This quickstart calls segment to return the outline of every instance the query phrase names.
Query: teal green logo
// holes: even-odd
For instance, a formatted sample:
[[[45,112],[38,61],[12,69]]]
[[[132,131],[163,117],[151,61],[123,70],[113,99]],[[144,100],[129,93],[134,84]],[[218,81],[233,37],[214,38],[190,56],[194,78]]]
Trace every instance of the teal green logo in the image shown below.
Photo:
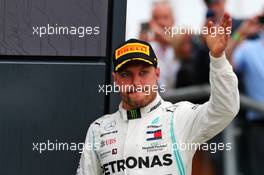
[[[159,121],[159,117],[157,117],[155,118],[151,121],[152,126],[153,125],[154,125],[158,123]]]

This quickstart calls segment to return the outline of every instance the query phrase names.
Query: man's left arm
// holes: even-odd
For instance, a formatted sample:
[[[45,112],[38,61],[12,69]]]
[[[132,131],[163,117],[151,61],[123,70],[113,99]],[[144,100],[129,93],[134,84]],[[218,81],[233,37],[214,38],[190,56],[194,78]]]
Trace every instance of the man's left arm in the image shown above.
[[[182,118],[182,123],[184,127],[182,129],[188,142],[202,143],[210,139],[224,129],[232,120],[237,114],[239,110],[240,101],[239,100],[238,81],[236,76],[233,71],[232,67],[226,58],[224,51],[227,45],[227,42],[229,38],[229,33],[224,33],[226,34],[209,35],[204,36],[207,44],[210,50],[210,75],[211,95],[209,101],[204,104],[197,106],[187,102],[184,106],[180,112],[186,116]],[[222,22],[218,27],[222,27],[226,28],[232,25],[231,17],[226,13],[223,18]],[[209,29],[215,25],[209,21],[208,26]]]

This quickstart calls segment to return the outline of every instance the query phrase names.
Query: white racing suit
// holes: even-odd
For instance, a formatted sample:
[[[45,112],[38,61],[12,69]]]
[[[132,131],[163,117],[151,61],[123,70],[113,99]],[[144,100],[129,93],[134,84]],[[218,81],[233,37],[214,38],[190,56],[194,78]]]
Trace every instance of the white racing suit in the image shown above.
[[[162,100],[158,93],[155,100],[145,107],[139,109],[127,111],[122,108],[122,102],[119,106],[119,110],[113,114],[103,116],[92,123],[89,127],[85,143],[85,147],[82,154],[77,172],[78,175],[170,175],[191,175],[192,163],[193,156],[197,148],[193,149],[186,145],[193,143],[204,143],[213,137],[221,131],[229,124],[239,111],[239,101],[238,80],[224,54],[221,58],[213,58],[211,55],[210,70],[211,95],[209,101],[201,105],[195,105],[186,101],[173,104]]]

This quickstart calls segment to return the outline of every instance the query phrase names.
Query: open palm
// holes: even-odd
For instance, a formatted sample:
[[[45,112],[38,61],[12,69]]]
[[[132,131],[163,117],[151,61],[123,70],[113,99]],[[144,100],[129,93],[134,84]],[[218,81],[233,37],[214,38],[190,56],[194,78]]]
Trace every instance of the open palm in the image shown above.
[[[223,53],[225,49],[227,46],[228,40],[230,36],[230,33],[232,24],[232,20],[229,14],[227,13],[225,13],[219,25],[216,24],[211,21],[208,21],[207,25],[208,29],[208,31],[213,31],[215,30],[210,30],[213,26],[216,30],[216,32],[214,33],[212,32],[204,35],[206,43],[209,49],[212,56],[216,57],[220,57]],[[223,29],[218,29],[221,28]]]

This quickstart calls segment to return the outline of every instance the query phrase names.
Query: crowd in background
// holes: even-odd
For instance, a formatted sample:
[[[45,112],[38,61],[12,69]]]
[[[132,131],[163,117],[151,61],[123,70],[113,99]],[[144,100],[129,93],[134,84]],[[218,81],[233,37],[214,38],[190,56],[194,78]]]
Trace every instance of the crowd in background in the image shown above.
[[[166,85],[166,89],[170,89],[196,85],[209,84],[209,65],[210,61],[209,54],[209,50],[206,45],[203,36],[198,34],[182,34],[172,37],[165,34],[164,28],[170,28],[176,25],[175,22],[172,9],[170,5],[167,1],[158,1],[153,4],[151,18],[149,21],[141,24],[141,29],[139,35],[139,39],[147,41],[151,43],[158,58],[158,65],[161,69],[160,84]],[[225,54],[239,78],[239,85],[240,91],[257,102],[264,104],[264,8],[263,13],[259,14],[252,18],[243,20],[233,19],[231,36]],[[248,110],[250,111],[241,111],[239,115],[240,124],[245,123],[243,126],[243,137],[245,145],[241,145],[240,153],[245,155],[241,157],[241,167],[243,174],[258,175],[263,174],[264,170],[263,164],[264,160],[264,114]],[[217,155],[209,160],[207,154],[198,152],[195,158],[193,169],[193,174],[223,174],[221,165],[219,165],[219,159],[222,159],[221,155]],[[225,0],[203,0],[207,8],[206,21],[211,20],[217,24],[221,19],[225,11]],[[208,166],[203,169],[202,165],[197,166],[202,161],[206,161]]]

